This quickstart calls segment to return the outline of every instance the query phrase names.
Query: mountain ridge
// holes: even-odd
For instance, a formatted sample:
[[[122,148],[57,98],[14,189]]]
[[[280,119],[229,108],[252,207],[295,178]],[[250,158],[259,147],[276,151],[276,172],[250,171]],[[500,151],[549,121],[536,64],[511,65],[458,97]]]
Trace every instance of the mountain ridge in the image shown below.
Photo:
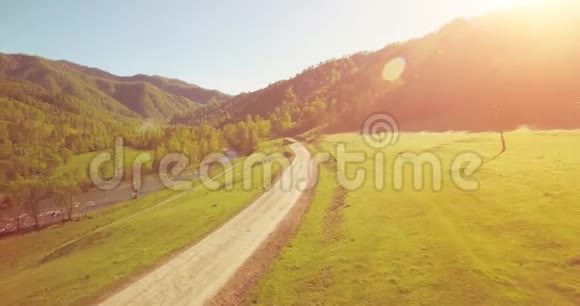
[[[391,44],[377,51],[359,53],[321,63],[289,79],[276,82],[265,88],[236,96],[212,110],[194,110],[190,120],[195,123],[207,121],[221,124],[242,119],[248,115],[266,117],[285,108],[298,123],[313,102],[320,101],[324,103],[324,111],[319,113],[324,123],[331,126],[331,131],[358,129],[369,114],[380,112],[389,113],[398,120],[401,129],[412,131],[430,130],[435,131],[458,130],[475,131],[513,129],[523,125],[546,129],[565,129],[580,128],[580,108],[574,106],[580,95],[576,80],[580,79],[580,44],[573,29],[580,28],[580,12],[574,3],[564,2],[536,7],[509,9],[474,18],[459,18],[445,25],[438,30],[421,37]],[[398,80],[386,80],[382,78],[386,64],[395,59],[404,60],[405,68]],[[293,105],[289,106],[286,97],[290,89],[295,97]],[[225,121],[221,118],[232,118]]]
[[[138,75],[130,77],[121,77],[96,68],[84,66],[66,61],[55,61],[36,56],[20,54],[6,54],[0,53],[0,79],[39,85],[49,94],[61,94],[73,96],[89,103],[97,104],[108,110],[126,108],[122,113],[131,117],[136,116],[145,119],[153,119],[161,121],[170,121],[173,116],[192,110],[204,104],[224,102],[229,96],[215,90],[209,90],[175,79],[171,79],[155,76]],[[7,93],[0,92],[0,96]]]
[[[166,77],[158,75],[137,74],[130,76],[119,76],[98,68],[86,66],[65,60],[58,60],[58,62],[71,68],[93,76],[105,79],[126,82],[139,82],[148,83],[170,93],[187,98],[194,102],[201,104],[208,104],[214,102],[222,102],[231,97],[231,96],[215,89],[207,89],[195,84],[192,84],[179,79]]]

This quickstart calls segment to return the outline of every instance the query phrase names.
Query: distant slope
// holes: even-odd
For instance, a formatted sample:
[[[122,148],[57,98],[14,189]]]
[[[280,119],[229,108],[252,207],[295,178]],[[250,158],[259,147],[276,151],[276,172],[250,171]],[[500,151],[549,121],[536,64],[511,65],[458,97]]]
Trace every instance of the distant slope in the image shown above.
[[[63,107],[65,111],[72,111],[71,106],[65,107],[64,100],[73,99],[80,104],[75,106],[75,110],[80,112],[83,107],[95,107],[107,112],[129,117],[140,117],[137,113],[133,112],[122,103],[100,89],[97,85],[97,81],[89,76],[69,70],[55,62],[38,57],[22,55],[10,55],[0,54],[0,97],[11,97],[21,103],[30,104],[27,96],[43,102],[49,103],[58,108]]]
[[[509,129],[524,125],[540,128],[580,128],[580,119],[580,41],[577,37],[577,30],[580,26],[580,10],[577,4],[569,2],[565,4],[552,4],[545,7],[510,10],[468,20],[460,19],[425,37],[391,45],[379,51],[356,54],[345,58],[329,61],[308,69],[291,79],[278,82],[264,89],[235,97],[218,108],[196,110],[190,120],[207,120],[221,122],[224,118],[241,119],[249,114],[266,116],[276,108],[283,106],[286,93],[291,87],[296,97],[296,105],[290,107],[299,121],[306,104],[316,99],[322,101],[327,105],[323,121],[338,129],[357,129],[369,114],[378,111],[389,112],[398,119],[403,130],[486,130]],[[406,63],[406,69],[398,81],[386,81],[381,77],[386,63],[401,57]]]
[[[61,61],[52,61],[38,57],[23,55],[10,55],[0,54],[0,82],[16,82],[22,85],[19,91],[19,95],[26,95],[28,86],[35,85],[47,96],[54,96],[58,95],[79,100],[90,106],[96,107],[120,115],[145,119],[152,119],[162,122],[166,122],[172,119],[175,115],[192,110],[201,105],[189,98],[196,97],[203,103],[218,102],[224,100],[226,96],[220,92],[208,90],[176,80],[165,79],[158,77],[137,76],[133,77],[118,77],[100,70]],[[0,96],[5,96],[9,93],[5,90],[0,92]]]
[[[186,98],[194,102],[201,104],[209,104],[213,102],[222,102],[230,98],[230,96],[219,91],[215,90],[207,89],[175,79],[166,78],[158,76],[151,76],[140,74],[128,77],[118,76],[109,73],[96,68],[87,67],[66,61],[58,61],[62,64],[67,67],[91,76],[113,81],[126,82],[134,83],[135,82],[150,84],[173,95]]]

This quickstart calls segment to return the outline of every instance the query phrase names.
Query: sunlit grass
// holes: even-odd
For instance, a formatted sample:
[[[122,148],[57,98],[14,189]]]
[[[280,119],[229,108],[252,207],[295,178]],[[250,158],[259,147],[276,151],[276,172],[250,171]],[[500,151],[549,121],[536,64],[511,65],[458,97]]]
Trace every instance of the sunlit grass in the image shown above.
[[[100,151],[92,152],[72,156],[70,160],[56,169],[52,177],[59,177],[65,174],[68,174],[78,178],[81,182],[90,182],[89,172],[91,161],[100,154],[105,153],[111,154],[112,160],[103,164],[103,177],[112,177],[114,174],[114,166],[115,152],[112,150],[104,150]],[[143,150],[136,150],[128,147],[123,149],[123,168],[126,173],[131,172],[135,159],[141,154],[151,154],[151,151]],[[151,162],[146,163],[147,167],[151,168]]]
[[[400,152],[420,153],[426,150],[437,154],[447,166],[456,154],[466,150],[479,152],[488,162],[474,175],[480,182],[479,192],[464,192],[452,184],[447,170],[442,192],[414,191],[409,184],[402,192],[388,188],[376,192],[370,179],[361,189],[345,193],[336,183],[332,167],[324,170],[311,207],[299,232],[284,251],[247,301],[265,305],[310,305],[314,304],[341,305],[523,305],[578,305],[580,301],[580,187],[577,177],[580,173],[580,132],[519,130],[506,135],[508,151],[495,160],[489,161],[500,149],[499,135],[490,133],[424,133],[402,134],[398,144],[384,151],[391,160]],[[366,151],[371,157],[374,152],[364,145],[358,134],[342,134],[324,137],[318,147],[331,152],[337,143],[346,142],[349,150]],[[370,170],[373,162],[369,160],[361,166]],[[352,175],[356,167],[352,165],[347,172]],[[387,178],[392,177],[391,169],[387,167]]]

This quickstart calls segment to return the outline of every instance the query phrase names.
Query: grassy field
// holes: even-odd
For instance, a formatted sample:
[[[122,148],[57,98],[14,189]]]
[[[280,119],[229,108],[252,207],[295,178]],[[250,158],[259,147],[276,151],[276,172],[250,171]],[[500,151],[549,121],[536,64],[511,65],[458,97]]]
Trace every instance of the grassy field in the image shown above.
[[[53,176],[58,177],[64,174],[70,174],[80,179],[81,181],[86,182],[90,181],[88,174],[88,170],[91,162],[96,156],[102,153],[110,153],[114,161],[114,152],[111,150],[102,150],[104,151],[91,152],[72,156],[72,158],[65,164],[57,168]],[[129,172],[132,170],[133,162],[140,154],[147,153],[151,154],[151,151],[137,150],[130,148],[125,148],[123,152],[124,168],[125,172]],[[112,177],[114,174],[114,164],[112,161],[104,164],[103,167],[103,171],[104,177]],[[145,167],[151,167],[151,162],[146,163]]]
[[[443,189],[437,193],[431,190],[415,191],[408,183],[403,191],[396,191],[389,187],[382,191],[375,190],[372,179],[367,180],[361,189],[346,192],[335,180],[336,167],[329,163],[324,167],[313,202],[299,231],[248,299],[248,304],[275,305],[517,305],[580,305],[580,299],[580,167],[580,132],[546,131],[533,132],[522,130],[506,134],[508,151],[495,159],[491,159],[500,151],[499,135],[488,133],[418,133],[402,134],[397,145],[385,149],[387,160],[392,161],[398,153],[427,151],[437,154],[443,162],[445,171]],[[475,151],[487,161],[474,176],[480,183],[479,191],[469,192],[461,190],[451,182],[448,169],[452,158],[461,151]],[[349,151],[363,151],[372,157],[374,150],[366,147],[358,134],[342,134],[324,137],[316,147],[320,150],[333,152],[337,143],[346,143]],[[372,169],[372,158],[364,163],[347,167],[346,172],[352,176],[357,167]],[[386,180],[393,178],[392,167],[387,162]]]
[[[261,168],[269,162],[256,166],[253,174],[254,182],[250,190],[244,190],[241,185],[241,159],[234,166],[234,190],[209,191],[201,186],[185,192],[166,190],[145,196],[139,199],[94,212],[84,220],[54,226],[42,231],[0,240],[0,305],[43,305],[82,304],[93,301],[98,296],[124,283],[155,265],[159,260],[196,242],[225,222],[248,204],[263,191]],[[261,148],[267,151],[283,150],[277,141],[264,144]],[[282,167],[275,163],[274,176],[282,172]],[[170,202],[165,200],[174,197]]]

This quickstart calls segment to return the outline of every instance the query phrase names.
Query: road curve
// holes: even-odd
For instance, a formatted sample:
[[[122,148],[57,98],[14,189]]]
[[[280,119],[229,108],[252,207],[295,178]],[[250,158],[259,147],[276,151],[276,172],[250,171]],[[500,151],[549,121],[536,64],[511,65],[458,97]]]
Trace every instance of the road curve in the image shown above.
[[[227,223],[198,243],[121,291],[113,295],[99,305],[202,305],[213,297],[221,289],[240,267],[258,248],[276,228],[300,198],[303,188],[297,188],[312,179],[313,173],[310,168],[310,153],[301,143],[292,143],[290,146],[295,155],[294,159],[278,181],[252,204]]]

